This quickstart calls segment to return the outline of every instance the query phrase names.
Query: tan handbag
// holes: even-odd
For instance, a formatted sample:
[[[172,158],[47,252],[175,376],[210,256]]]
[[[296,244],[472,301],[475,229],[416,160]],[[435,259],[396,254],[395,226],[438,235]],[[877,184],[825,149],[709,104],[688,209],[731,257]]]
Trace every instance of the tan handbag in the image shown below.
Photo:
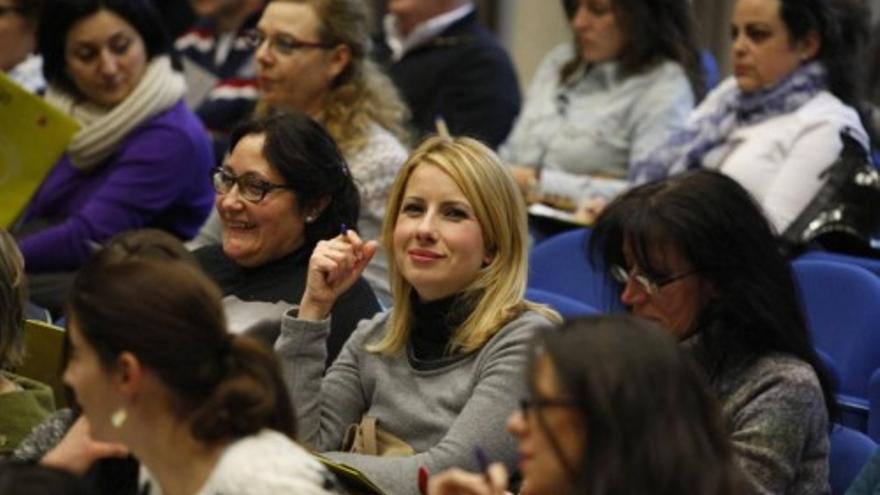
[[[364,416],[359,424],[350,425],[343,439],[342,450],[347,452],[377,456],[398,457],[412,456],[416,452],[406,442],[389,432],[383,430],[379,427],[376,417]]]

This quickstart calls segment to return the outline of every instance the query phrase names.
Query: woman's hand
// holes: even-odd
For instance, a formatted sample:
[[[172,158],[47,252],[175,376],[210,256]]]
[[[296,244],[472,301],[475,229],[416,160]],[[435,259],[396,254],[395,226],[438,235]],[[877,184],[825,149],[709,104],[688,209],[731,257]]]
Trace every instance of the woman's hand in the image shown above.
[[[511,495],[507,492],[508,480],[508,474],[502,463],[493,463],[488,469],[486,474],[468,472],[457,468],[450,469],[432,477],[429,481],[428,488],[428,495]]]
[[[327,317],[336,299],[353,285],[375,253],[378,247],[376,241],[363,241],[354,230],[349,230],[335,238],[317,243],[310,258],[306,286],[299,308],[299,318],[306,320],[320,320]]]
[[[106,443],[93,440],[90,434],[90,427],[87,419],[81,415],[74,423],[59,443],[41,459],[40,463],[47,466],[66,470],[78,475],[83,475],[95,461],[105,458],[121,458],[130,455],[127,447],[121,444]]]

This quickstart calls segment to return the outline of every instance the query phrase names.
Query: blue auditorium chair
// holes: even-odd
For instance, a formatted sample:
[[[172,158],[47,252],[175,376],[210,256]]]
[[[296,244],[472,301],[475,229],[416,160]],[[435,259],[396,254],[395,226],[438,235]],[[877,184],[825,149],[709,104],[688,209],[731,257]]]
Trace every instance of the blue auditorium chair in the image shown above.
[[[858,474],[876,451],[877,445],[871,438],[860,432],[840,425],[833,425],[830,437],[829,476],[832,495],[843,495],[850,486]]]
[[[589,261],[587,251],[590,229],[577,229],[556,235],[544,241],[533,248],[529,258],[529,287],[559,294],[592,307],[602,312],[614,312],[624,309],[619,298],[620,287],[604,269],[595,269]]]
[[[594,315],[599,313],[596,309],[586,304],[558,294],[538,289],[527,289],[526,294],[526,299],[535,302],[545,304],[557,311],[566,320],[584,316]]]
[[[880,278],[860,267],[836,262],[812,260],[796,260],[792,265],[800,290],[804,310],[814,345],[828,356],[839,373],[838,403],[841,407],[841,423],[872,435],[867,425],[880,421],[876,416],[880,414],[880,410],[870,408],[869,390],[880,390],[880,373],[874,373],[880,366]],[[879,430],[871,436],[878,441]],[[872,380],[879,382],[872,385]]]

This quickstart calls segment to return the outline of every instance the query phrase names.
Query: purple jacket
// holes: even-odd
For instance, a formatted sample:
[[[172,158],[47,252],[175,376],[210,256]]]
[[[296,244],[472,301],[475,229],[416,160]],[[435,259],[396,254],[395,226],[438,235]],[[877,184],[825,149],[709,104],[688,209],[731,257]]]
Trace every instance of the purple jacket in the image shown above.
[[[169,109],[142,124],[123,139],[117,152],[105,163],[90,173],[83,173],[72,166],[67,155],[63,156],[50,172],[25,211],[23,224],[33,221],[46,221],[52,226],[19,239],[19,245],[24,255],[28,273],[76,269],[86,261],[93,250],[89,244],[102,243],[114,235],[126,230],[150,227],[166,230],[184,239],[192,238],[205,219],[212,206],[214,195],[210,180],[210,173],[214,160],[209,138],[198,119],[181,100]]]

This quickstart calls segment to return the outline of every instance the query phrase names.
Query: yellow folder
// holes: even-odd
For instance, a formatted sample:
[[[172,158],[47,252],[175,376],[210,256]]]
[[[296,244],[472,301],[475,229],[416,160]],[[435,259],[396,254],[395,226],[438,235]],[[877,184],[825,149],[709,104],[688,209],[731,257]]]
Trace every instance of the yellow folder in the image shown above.
[[[323,464],[328,470],[332,472],[349,493],[353,495],[385,495],[385,493],[371,480],[363,473],[355,468],[343,463],[339,463],[319,454],[313,454],[315,458]]]
[[[79,126],[77,122],[46,102],[39,96],[29,92],[10,79],[0,70],[0,227],[10,227],[55,163],[61,156]]]
[[[62,380],[63,366],[64,329],[50,324],[34,320],[25,320],[24,337],[26,353],[24,362],[14,371],[21,375],[44,383],[50,386],[54,392],[56,406],[63,407],[67,404]]]

